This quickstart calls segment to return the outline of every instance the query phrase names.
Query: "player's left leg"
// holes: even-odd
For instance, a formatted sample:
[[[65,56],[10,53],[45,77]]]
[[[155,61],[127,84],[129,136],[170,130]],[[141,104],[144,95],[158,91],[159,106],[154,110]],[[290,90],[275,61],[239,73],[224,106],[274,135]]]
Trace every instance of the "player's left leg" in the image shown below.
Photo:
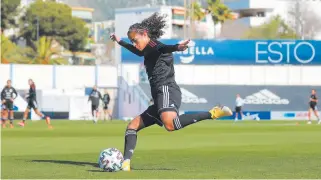
[[[91,110],[94,124],[95,123],[97,123],[98,117],[98,106],[96,105],[92,105]]]

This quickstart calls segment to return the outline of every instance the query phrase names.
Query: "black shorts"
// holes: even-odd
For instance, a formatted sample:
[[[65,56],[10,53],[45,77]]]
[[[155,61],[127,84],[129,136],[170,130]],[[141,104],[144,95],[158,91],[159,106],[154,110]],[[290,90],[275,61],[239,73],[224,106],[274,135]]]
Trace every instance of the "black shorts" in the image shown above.
[[[179,113],[179,109],[181,105],[181,92],[178,86],[168,86],[164,85],[157,89],[152,94],[154,102],[154,104],[148,107],[141,115],[142,119],[144,123],[145,127],[155,124],[157,124],[160,126],[164,125],[163,124],[161,120],[160,115],[162,112],[170,111],[174,111],[178,113]]]
[[[28,100],[28,103],[27,108],[30,109],[38,109],[38,105],[36,100]]]
[[[241,106],[237,106],[236,105],[235,110],[236,113],[240,113],[242,111],[242,107]]]
[[[106,110],[108,109],[108,104],[104,104],[104,105],[103,109]]]
[[[94,111],[98,111],[98,109],[99,105],[92,105],[91,107],[92,109],[92,113]]]
[[[2,106],[3,109],[8,110],[13,110],[14,106],[12,101],[10,100],[6,100],[6,101]]]
[[[316,110],[317,110],[317,104],[315,103],[310,103],[310,105],[309,103],[310,107],[313,111]]]

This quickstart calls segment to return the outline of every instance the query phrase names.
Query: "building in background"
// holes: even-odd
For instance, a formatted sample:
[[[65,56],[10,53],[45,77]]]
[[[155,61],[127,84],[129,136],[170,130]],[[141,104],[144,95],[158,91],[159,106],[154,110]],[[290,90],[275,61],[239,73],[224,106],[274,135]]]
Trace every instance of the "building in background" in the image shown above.
[[[86,49],[91,49],[91,44],[94,43],[94,34],[93,17],[94,10],[93,8],[81,7],[71,7],[72,11],[72,16],[77,17],[85,21],[86,23],[86,25],[89,30],[88,38],[88,42],[85,48]]]
[[[315,23],[320,23],[321,15],[319,12],[321,9],[321,0],[270,0],[266,1],[262,0],[225,0],[224,2],[232,11],[237,13],[239,19],[233,22],[235,24],[239,24],[244,27],[253,27],[261,25],[268,21],[272,16],[280,15],[285,21],[288,24],[303,38],[308,35],[308,38],[313,38],[308,33],[315,33],[313,39],[321,39],[321,23],[318,27]],[[229,27],[229,29],[235,29],[235,27]],[[308,28],[311,32],[306,32]]]
[[[143,7],[127,8],[115,9],[115,32],[121,37],[127,37],[127,31],[130,25],[135,24],[133,23],[139,22],[153,14],[153,13],[158,12],[161,14],[166,14],[167,16],[166,23],[167,21],[167,27],[165,30],[165,34],[160,38],[179,38],[188,37],[186,30],[184,35],[184,27],[183,29],[184,23],[188,29],[191,25],[190,20],[184,20],[184,7],[164,6],[160,6],[158,7]],[[196,30],[196,33],[199,34],[199,38],[214,38],[214,24],[210,15],[207,15],[204,19],[200,21],[193,24]]]

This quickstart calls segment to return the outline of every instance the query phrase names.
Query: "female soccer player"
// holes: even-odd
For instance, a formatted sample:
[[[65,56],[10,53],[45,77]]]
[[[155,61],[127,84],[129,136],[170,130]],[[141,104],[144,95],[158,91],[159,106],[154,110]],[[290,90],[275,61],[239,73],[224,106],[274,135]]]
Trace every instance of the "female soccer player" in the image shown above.
[[[127,34],[133,45],[129,44],[122,40],[113,33],[110,38],[119,44],[138,56],[144,56],[144,63],[150,84],[152,97],[154,101],[153,105],[149,106],[145,112],[135,118],[128,124],[125,135],[125,139],[124,160],[122,168],[125,171],[130,171],[130,160],[133,154],[136,145],[137,137],[137,132],[142,129],[150,126],[156,124],[160,126],[165,126],[166,131],[173,131],[181,129],[187,126],[203,120],[212,119],[216,119],[225,116],[231,116],[232,114],[231,110],[225,106],[218,107],[218,106],[207,112],[196,114],[188,114],[178,115],[181,102],[181,92],[179,87],[175,81],[173,61],[173,56],[172,52],[177,51],[183,51],[187,49],[188,40],[176,45],[167,45],[163,44],[156,39],[160,38],[164,33],[165,21],[165,17],[154,13],[153,15],[139,23],[133,24],[129,29]]]
[[[46,116],[39,111],[38,108],[36,96],[36,87],[34,81],[31,79],[28,80],[28,81],[30,88],[29,87],[29,92],[27,98],[27,100],[28,104],[23,116],[23,121],[18,124],[23,127],[25,126],[25,121],[27,118],[28,114],[32,108],[33,110],[34,108],[35,113],[43,119],[45,119],[48,126],[48,128],[52,128],[51,124],[50,123],[50,117]]]
[[[313,112],[315,116],[316,116],[318,120],[318,124],[321,124],[321,122],[320,118],[318,114],[318,110],[317,105],[318,99],[316,94],[316,90],[314,89],[312,89],[309,103],[309,108],[308,115],[309,121],[308,119],[308,124],[311,124],[312,123],[311,118],[311,116],[312,112]]]

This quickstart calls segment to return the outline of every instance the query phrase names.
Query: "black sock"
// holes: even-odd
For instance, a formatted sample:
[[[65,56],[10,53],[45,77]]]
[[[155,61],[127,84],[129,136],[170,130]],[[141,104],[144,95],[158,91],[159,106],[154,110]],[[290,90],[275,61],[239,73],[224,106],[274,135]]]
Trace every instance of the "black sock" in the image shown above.
[[[135,148],[136,147],[137,137],[137,131],[133,129],[127,129],[125,135],[125,141],[124,156],[124,160],[129,159],[131,159],[132,156]]]
[[[13,124],[13,118],[10,118],[10,124]]]
[[[174,126],[176,131],[177,130],[181,129],[191,124],[193,124],[200,121],[204,120],[211,119],[211,114],[208,112],[202,112],[204,113],[192,114],[183,114],[173,120]]]

